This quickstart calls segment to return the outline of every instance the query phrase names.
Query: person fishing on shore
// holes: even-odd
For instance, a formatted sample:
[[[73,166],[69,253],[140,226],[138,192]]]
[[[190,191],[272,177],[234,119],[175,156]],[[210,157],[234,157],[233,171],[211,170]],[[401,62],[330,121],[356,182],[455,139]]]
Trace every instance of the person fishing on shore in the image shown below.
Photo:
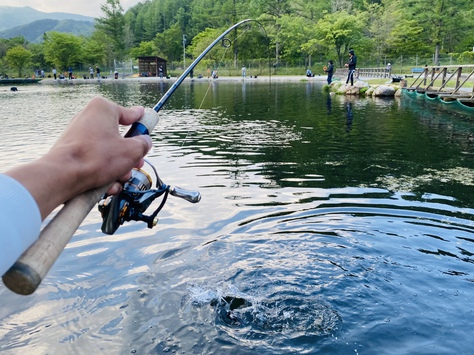
[[[353,86],[354,76],[355,71],[356,69],[357,59],[353,49],[350,49],[349,52],[349,61],[344,65],[349,69],[348,76],[346,82],[346,86],[349,82],[350,81],[351,82],[351,86]]]
[[[331,60],[328,61],[328,66],[323,68],[325,72],[326,72],[328,76],[327,77],[327,82],[329,86],[331,84],[333,75],[334,69],[333,61]]]

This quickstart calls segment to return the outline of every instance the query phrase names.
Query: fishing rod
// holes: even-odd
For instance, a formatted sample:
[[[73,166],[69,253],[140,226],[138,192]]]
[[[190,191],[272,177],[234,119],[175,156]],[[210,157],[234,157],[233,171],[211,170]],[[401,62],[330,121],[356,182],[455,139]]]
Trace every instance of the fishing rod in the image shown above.
[[[120,224],[127,220],[138,218],[153,226],[155,213],[160,210],[162,206],[151,216],[143,216],[144,209],[150,204],[151,200],[162,194],[169,194],[183,198],[193,203],[199,202],[200,198],[199,192],[189,191],[176,187],[165,185],[157,175],[157,190],[149,190],[150,185],[145,178],[134,170],[132,174],[132,179],[140,180],[143,184],[145,192],[149,192],[148,196],[134,188],[130,188],[129,195],[123,196],[113,204],[110,200],[107,204],[106,192],[111,185],[105,186],[87,191],[66,202],[63,207],[45,227],[41,232],[39,238],[26,250],[9,270],[2,277],[4,283],[9,289],[18,294],[25,295],[31,294],[35,291],[76,231],[85,218],[98,201],[102,201],[102,207],[99,208],[104,218],[102,229],[105,233],[113,234]],[[176,81],[152,109],[147,108],[143,117],[132,125],[124,137],[131,137],[142,134],[150,134],[159,121],[158,113],[173,93],[207,53],[229,33],[241,25],[251,21],[258,21],[251,19],[245,19],[230,27],[212,42],[192,63],[179,77]],[[127,218],[119,219],[120,213],[125,211],[129,211]],[[130,181],[128,185],[132,186],[134,182]],[[137,198],[129,198],[133,195]]]

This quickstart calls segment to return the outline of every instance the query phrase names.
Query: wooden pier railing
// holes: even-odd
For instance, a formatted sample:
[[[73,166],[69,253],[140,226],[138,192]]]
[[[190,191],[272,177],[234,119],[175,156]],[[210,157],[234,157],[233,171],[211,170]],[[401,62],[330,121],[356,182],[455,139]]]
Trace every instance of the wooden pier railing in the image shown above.
[[[465,99],[474,100],[474,65],[464,65],[460,66],[438,66],[424,67],[422,71],[411,85],[407,87],[407,91],[415,91],[419,93],[423,93],[441,96],[445,98],[463,98]]]

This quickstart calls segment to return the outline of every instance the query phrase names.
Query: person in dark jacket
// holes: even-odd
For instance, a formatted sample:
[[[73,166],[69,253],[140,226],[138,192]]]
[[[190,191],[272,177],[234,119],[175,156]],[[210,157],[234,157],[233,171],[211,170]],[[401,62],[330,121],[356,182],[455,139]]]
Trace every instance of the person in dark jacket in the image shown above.
[[[328,76],[327,77],[327,82],[329,86],[331,84],[334,70],[333,61],[329,59],[327,68],[325,70]]]
[[[351,85],[352,86],[353,84],[354,72],[355,74],[357,59],[353,49],[349,50],[349,61],[345,65],[349,70],[348,76],[346,82],[346,84],[348,84],[350,79]]]

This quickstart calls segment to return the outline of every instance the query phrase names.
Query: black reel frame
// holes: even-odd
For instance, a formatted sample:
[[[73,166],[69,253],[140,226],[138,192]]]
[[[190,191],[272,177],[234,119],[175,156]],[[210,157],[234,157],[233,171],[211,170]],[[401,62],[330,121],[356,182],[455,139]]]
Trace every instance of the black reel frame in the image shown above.
[[[142,221],[146,223],[149,228],[153,228],[158,222],[157,216],[166,203],[168,194],[183,198],[192,203],[196,203],[200,201],[201,196],[199,192],[195,191],[190,191],[164,184],[153,165],[145,160],[145,161],[154,171],[156,178],[156,189],[150,189],[142,191],[138,190],[133,190],[126,188],[127,184],[124,184],[124,188],[118,195],[104,195],[99,202],[98,208],[102,216],[103,220],[101,229],[103,233],[111,235],[125,222],[133,221]],[[146,216],[144,213],[154,200],[163,195],[164,195],[160,204],[152,214]],[[129,186],[136,187],[135,185],[129,183]],[[133,181],[133,176],[129,181]],[[138,171],[143,174],[142,170]]]

